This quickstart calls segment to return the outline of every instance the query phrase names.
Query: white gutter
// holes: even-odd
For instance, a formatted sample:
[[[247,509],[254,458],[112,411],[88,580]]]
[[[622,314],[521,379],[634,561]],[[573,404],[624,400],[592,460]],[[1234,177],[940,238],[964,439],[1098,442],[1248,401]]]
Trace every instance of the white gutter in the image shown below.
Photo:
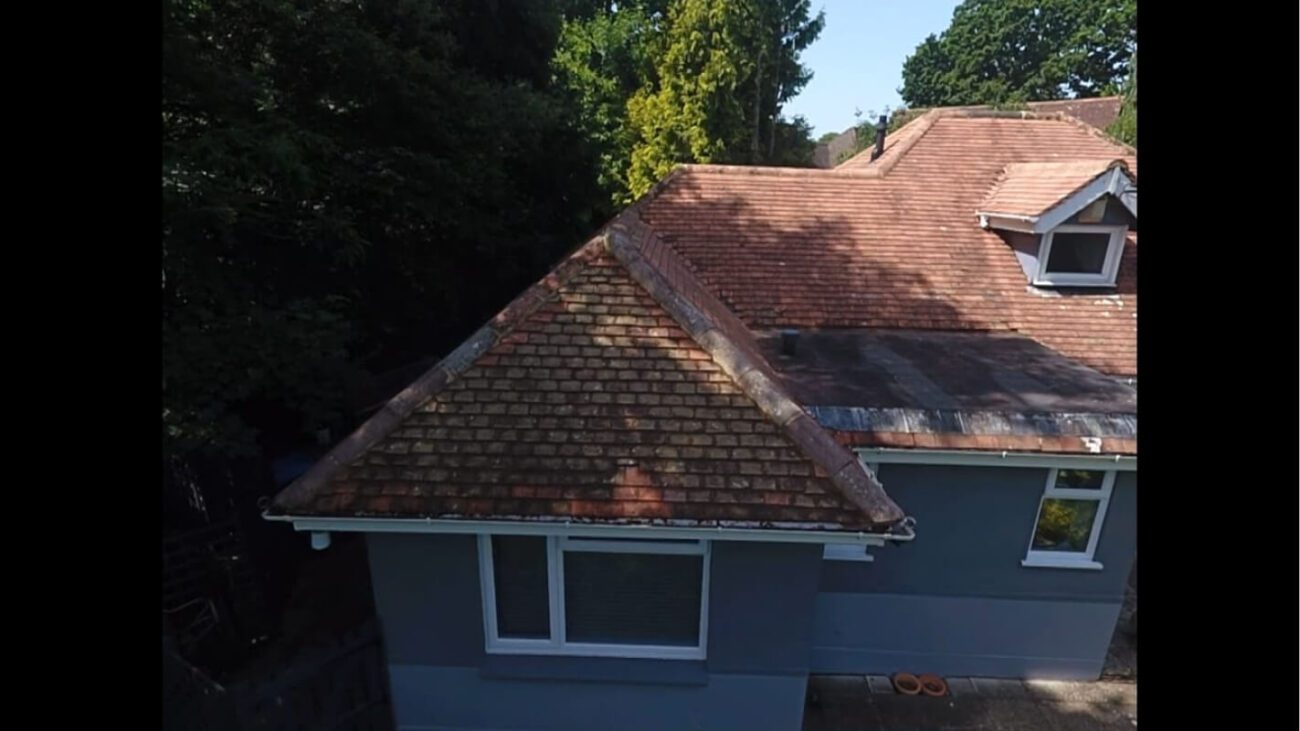
[[[864,463],[898,463],[907,464],[1020,467],[1033,467],[1127,471],[1137,471],[1137,457],[1129,455],[1107,454],[1085,454],[1069,455],[1022,452],[876,448],[858,448],[854,450]]]
[[[882,547],[886,541],[905,542],[915,539],[914,531],[899,535],[859,532],[777,529],[581,523],[560,520],[540,521],[510,521],[401,518],[349,518],[262,514],[265,520],[292,522],[294,530],[315,533],[350,532],[439,534],[563,535],[577,537],[632,538],[694,540],[704,539],[712,540],[829,544],[852,544]]]

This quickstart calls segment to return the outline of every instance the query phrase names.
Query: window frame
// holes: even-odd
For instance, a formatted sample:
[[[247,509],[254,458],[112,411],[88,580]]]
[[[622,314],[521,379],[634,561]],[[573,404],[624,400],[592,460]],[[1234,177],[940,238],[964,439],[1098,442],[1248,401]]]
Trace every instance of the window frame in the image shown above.
[[[711,541],[652,541],[637,539],[590,539],[551,535],[539,537],[546,541],[550,639],[504,638],[498,635],[492,543],[492,534],[478,534],[478,545],[486,652],[490,654],[517,655],[547,655],[694,660],[706,660],[711,556]],[[568,642],[566,638],[564,575],[564,552],[629,553],[660,555],[698,555],[702,561],[699,637],[697,646],[680,646]]]
[[[1021,562],[1021,566],[1034,567],[1067,568],[1100,570],[1104,565],[1094,560],[1095,552],[1104,523],[1117,472],[1113,470],[1079,469],[1103,473],[1103,480],[1099,491],[1055,487],[1060,468],[1054,467],[1049,469],[1046,485],[1037,507],[1025,557]],[[1034,550],[1033,546],[1044,504],[1047,499],[1062,499],[1092,501],[1098,503],[1097,511],[1093,521],[1086,550],[1082,552],[1067,552]]]
[[[1128,229],[1128,225],[1091,225],[1068,224],[1058,226],[1043,234],[1039,251],[1037,272],[1032,284],[1040,286],[1094,286],[1103,287],[1114,286]],[[1095,274],[1087,273],[1049,273],[1047,269],[1053,238],[1058,233],[1109,234],[1108,247],[1101,272]]]

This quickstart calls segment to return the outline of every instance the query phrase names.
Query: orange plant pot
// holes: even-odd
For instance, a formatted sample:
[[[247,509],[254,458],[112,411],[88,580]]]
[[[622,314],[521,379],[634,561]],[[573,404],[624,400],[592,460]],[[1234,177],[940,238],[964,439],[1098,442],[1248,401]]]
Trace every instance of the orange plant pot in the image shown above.
[[[921,690],[925,695],[936,697],[947,695],[948,691],[948,687],[945,680],[938,675],[926,673],[919,676],[918,680],[920,684]]]
[[[899,672],[894,675],[892,679],[894,687],[898,692],[908,695],[916,695],[920,693],[922,689],[921,681],[913,674],[905,672]]]

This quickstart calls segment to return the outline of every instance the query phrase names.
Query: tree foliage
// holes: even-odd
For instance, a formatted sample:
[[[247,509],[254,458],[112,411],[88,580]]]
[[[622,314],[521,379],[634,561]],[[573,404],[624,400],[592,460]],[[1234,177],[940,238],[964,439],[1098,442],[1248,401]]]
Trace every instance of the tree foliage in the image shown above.
[[[1136,0],[967,0],[956,8],[950,26],[938,36],[929,35],[905,62],[901,95],[907,104],[920,107],[1009,103],[1075,97],[1091,97],[1113,92],[1129,73],[1129,61],[1136,48]]]
[[[552,63],[557,84],[567,91],[570,102],[577,111],[583,131],[599,155],[599,185],[617,202],[628,198],[628,161],[631,155],[633,136],[627,121],[627,102],[638,90],[653,84],[655,71],[653,57],[659,41],[663,17],[662,11],[652,6],[627,3],[615,10],[603,7],[566,18]]]
[[[643,191],[677,162],[712,160],[802,165],[812,158],[807,124],[780,116],[781,107],[810,78],[797,57],[821,30],[821,16],[809,18],[807,0],[368,0],[165,0],[163,7],[162,189],[163,439],[168,452],[236,454],[282,447],[321,427],[350,428],[355,398],[373,373],[445,352],[494,313],[613,211],[611,206]]]
[[[549,66],[561,20],[552,3],[403,0],[293,2],[289,0],[169,0],[164,3],[163,146],[163,438],[171,449],[234,452],[255,448],[258,432],[298,433],[346,421],[342,386],[359,366],[382,368],[442,349],[465,335],[592,226],[597,191],[588,144],[558,95],[549,88]]]
[[[1137,146],[1137,59],[1135,54],[1131,63],[1131,73],[1125,83],[1125,87],[1123,91],[1124,100],[1116,120],[1107,128],[1107,132],[1118,140],[1135,147]]]
[[[601,149],[601,185],[621,204],[641,194],[681,162],[719,162],[769,164],[810,164],[812,147],[806,124],[781,117],[782,106],[810,81],[811,72],[799,62],[799,54],[816,38],[825,23],[822,13],[810,18],[809,0],[674,0],[603,6],[567,19],[555,63],[556,79],[574,95],[585,127]]]

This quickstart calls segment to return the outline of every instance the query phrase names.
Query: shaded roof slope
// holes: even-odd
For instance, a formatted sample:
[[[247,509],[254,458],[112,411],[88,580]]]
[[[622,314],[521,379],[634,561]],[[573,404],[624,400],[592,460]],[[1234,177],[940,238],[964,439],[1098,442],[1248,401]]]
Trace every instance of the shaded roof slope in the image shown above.
[[[904,516],[853,456],[787,396],[758,354],[747,331],[698,285],[680,259],[632,215],[626,215],[518,299],[477,336],[406,391],[273,502],[272,512],[306,515],[475,518],[501,520],[583,520],[600,522],[860,530],[888,527]]]
[[[988,449],[1064,453],[1092,453],[1097,447],[1109,454],[1136,454],[1136,390],[1062,355],[1021,334],[1006,333],[905,330],[836,329],[801,333],[794,354],[780,352],[778,333],[759,333],[759,342],[789,392],[812,413],[822,426],[834,430],[845,442],[862,446],[908,446],[955,449]]]
[[[1120,158],[1136,175],[1135,153],[1075,120],[1026,114],[935,112],[905,126],[916,127],[866,170],[841,167],[831,171],[699,166],[682,167],[644,208],[643,217],[688,262],[701,282],[752,329],[857,327],[956,330],[1019,331],[1097,370],[1114,375],[1136,375],[1136,233],[1126,241],[1116,288],[1105,291],[1040,290],[1030,286],[1011,248],[994,232],[980,229],[974,212],[1008,164]]]

